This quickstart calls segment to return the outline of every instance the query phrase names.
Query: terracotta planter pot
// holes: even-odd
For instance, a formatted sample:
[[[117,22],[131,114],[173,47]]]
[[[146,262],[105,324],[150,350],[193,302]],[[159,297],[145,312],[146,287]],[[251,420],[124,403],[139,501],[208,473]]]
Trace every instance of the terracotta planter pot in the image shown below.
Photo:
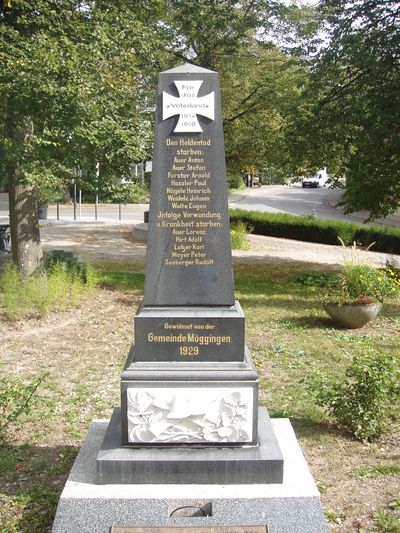
[[[352,329],[360,328],[378,315],[382,308],[382,303],[371,303],[369,304],[348,304],[344,305],[332,304],[324,304],[324,308],[331,318],[338,324],[346,327]]]

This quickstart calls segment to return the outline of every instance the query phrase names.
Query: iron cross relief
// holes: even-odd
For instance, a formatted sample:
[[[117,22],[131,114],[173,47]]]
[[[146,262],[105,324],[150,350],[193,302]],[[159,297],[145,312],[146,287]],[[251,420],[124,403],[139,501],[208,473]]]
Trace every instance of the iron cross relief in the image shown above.
[[[214,121],[214,91],[202,97],[197,96],[203,80],[194,80],[192,81],[173,81],[178,91],[179,97],[173,96],[163,91],[163,101],[162,114],[163,120],[179,114],[179,119],[173,132],[201,132],[203,131],[198,120],[197,115],[203,116]]]

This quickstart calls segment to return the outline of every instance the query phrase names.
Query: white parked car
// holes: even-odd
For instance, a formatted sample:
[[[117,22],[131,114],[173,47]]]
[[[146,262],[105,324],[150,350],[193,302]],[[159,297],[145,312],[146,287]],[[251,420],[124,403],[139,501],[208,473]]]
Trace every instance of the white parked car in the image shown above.
[[[312,187],[317,188],[322,186],[326,186],[328,180],[328,176],[321,172],[319,172],[314,175],[305,177],[302,180],[302,186],[303,188],[308,187]]]

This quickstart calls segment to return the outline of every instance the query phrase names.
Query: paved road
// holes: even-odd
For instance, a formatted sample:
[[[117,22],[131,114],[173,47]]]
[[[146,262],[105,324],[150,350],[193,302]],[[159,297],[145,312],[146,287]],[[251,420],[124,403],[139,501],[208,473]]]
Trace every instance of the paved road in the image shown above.
[[[45,250],[60,249],[70,250],[75,253],[82,259],[90,261],[119,261],[144,262],[146,247],[144,243],[131,243],[131,227],[133,222],[143,220],[143,212],[147,205],[123,207],[121,224],[118,220],[118,207],[106,206],[100,209],[98,223],[94,222],[93,206],[86,206],[82,213],[85,219],[73,223],[71,207],[61,212],[64,222],[50,219],[50,224],[45,222],[41,231],[42,242]],[[298,188],[275,186],[266,186],[259,189],[250,189],[238,192],[230,196],[230,207],[241,207],[265,211],[284,212],[299,214],[312,213],[314,209],[319,217],[349,219],[328,204],[338,200],[338,191],[322,189],[303,190]],[[281,264],[283,262],[308,262],[317,264],[332,265],[342,264],[346,252],[340,246],[331,246],[251,235],[252,250],[233,252],[235,262],[265,262]],[[388,256],[359,250],[373,264],[384,264]],[[5,201],[4,195],[0,195],[0,216],[8,217],[8,207]],[[50,216],[55,218],[55,209],[50,209]],[[4,257],[0,254],[0,267]]]
[[[148,204],[130,204],[124,205],[100,204],[97,210],[97,221],[100,223],[108,222],[119,223],[139,223],[143,222],[144,216],[144,211],[148,210]],[[95,204],[82,204],[81,209],[77,204],[76,213],[76,222],[95,222]],[[74,217],[74,210],[72,205],[59,205],[58,217],[61,222],[75,222]],[[3,193],[0,196],[0,223],[5,223],[9,220],[8,213],[8,195]],[[55,204],[48,207],[48,221],[57,222],[57,208]]]
[[[148,204],[129,204],[125,205],[105,204],[99,204],[97,211],[97,220],[101,222],[109,221],[125,223],[140,223],[144,221],[144,211],[148,210]],[[76,213],[76,221],[95,222],[95,208],[94,204],[82,204],[81,209],[77,204]],[[69,205],[61,205],[59,208],[59,220],[74,221],[74,213],[73,206]],[[48,208],[48,218],[51,220],[57,220],[57,207],[54,205]]]
[[[319,188],[303,188],[299,185],[292,186],[272,185],[259,188],[248,188],[244,190],[238,191],[230,195],[229,202],[230,207],[256,211],[287,213],[297,215],[305,215],[314,213],[318,218],[322,218],[334,220],[341,220],[351,222],[363,222],[367,217],[367,212],[362,212],[354,213],[350,215],[346,215],[335,207],[342,197],[343,191],[339,189]],[[377,222],[385,225],[400,226],[400,214],[396,214],[383,219],[379,219]]]

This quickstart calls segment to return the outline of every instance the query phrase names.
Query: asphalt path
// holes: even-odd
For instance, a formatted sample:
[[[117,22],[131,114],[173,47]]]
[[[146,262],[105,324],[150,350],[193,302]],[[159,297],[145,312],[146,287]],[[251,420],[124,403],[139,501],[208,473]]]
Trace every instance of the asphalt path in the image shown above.
[[[56,220],[56,207],[50,207],[48,221],[42,221],[41,236],[44,250],[63,249],[71,251],[83,260],[94,261],[102,260],[144,262],[146,247],[144,243],[132,242],[131,230],[134,223],[143,222],[143,212],[149,207],[145,204],[122,207],[120,222],[118,206],[105,205],[99,206],[97,223],[94,219],[94,206],[82,205],[81,220],[73,221],[73,210],[71,206],[62,206],[60,210],[60,220]],[[239,191],[229,196],[229,206],[263,211],[292,213],[300,215],[313,213],[321,218],[363,221],[362,215],[352,216],[343,215],[334,205],[340,198],[340,191],[325,189],[303,189],[300,187],[264,186],[260,188]],[[314,264],[337,265],[343,262],[345,252],[341,246],[332,246],[250,235],[252,247],[249,251],[234,251],[233,255],[236,262],[264,262],[275,263],[300,261]],[[384,264],[387,259],[386,255],[358,250],[358,254],[369,254],[365,258],[378,264]],[[6,195],[0,195],[0,221],[8,222],[8,205]],[[0,252],[0,270],[4,259],[10,256]],[[399,227],[399,217],[393,216],[390,221]]]
[[[347,215],[342,212],[342,209],[336,205],[341,201],[343,194],[343,190],[339,189],[332,189],[323,187],[319,188],[302,188],[301,185],[288,186],[278,185],[271,185],[269,186],[247,188],[236,192],[230,195],[229,200],[229,206],[232,208],[266,212],[285,213],[297,215],[308,215],[313,214],[319,218],[323,219],[338,220],[361,223],[365,221],[368,216],[368,212],[358,212]],[[385,225],[400,227],[400,213],[388,217],[384,219],[379,219],[375,222]]]

